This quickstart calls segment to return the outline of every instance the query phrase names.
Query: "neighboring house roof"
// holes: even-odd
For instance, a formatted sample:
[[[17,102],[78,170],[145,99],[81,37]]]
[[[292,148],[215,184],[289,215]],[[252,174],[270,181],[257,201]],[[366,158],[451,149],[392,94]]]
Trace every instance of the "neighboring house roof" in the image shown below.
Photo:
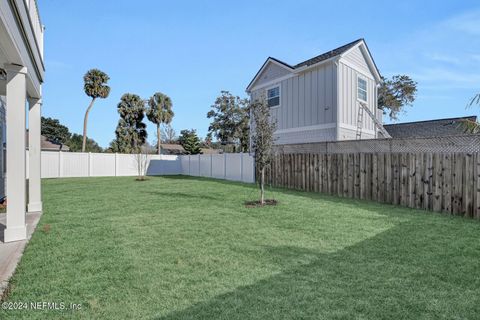
[[[388,124],[383,126],[393,138],[402,138],[425,137],[433,137],[457,135],[465,134],[465,132],[460,125],[463,120],[477,121],[477,116],[468,116],[466,117],[462,117],[442,119],[394,124]]]
[[[184,149],[180,144],[161,144],[162,154],[175,155],[180,155],[185,154],[185,150]],[[223,151],[219,149],[205,148],[201,148],[202,153],[205,154],[218,154],[222,152]]]
[[[278,64],[291,71],[291,72],[295,72],[323,62],[333,58],[341,56],[351,49],[358,45],[364,45],[365,49],[369,55],[367,59],[369,63],[370,62],[375,75],[379,82],[381,81],[381,77],[378,69],[374,61],[366,43],[364,39],[361,38],[324,53],[299,63],[293,66],[289,64],[278,59],[269,56],[262,66],[251,81],[247,87],[247,92],[249,91],[260,75],[269,63],[274,63]]]
[[[185,151],[183,147],[179,144],[161,144],[161,146],[162,154],[175,155],[181,155],[185,153]]]
[[[218,154],[223,153],[223,150],[219,149],[207,148],[201,148],[202,154]]]
[[[64,144],[58,143],[48,140],[46,136],[41,135],[40,140],[41,138],[41,150],[48,151],[68,151],[70,150],[68,146]],[[28,131],[27,129],[26,136],[26,144],[28,150],[29,142]]]

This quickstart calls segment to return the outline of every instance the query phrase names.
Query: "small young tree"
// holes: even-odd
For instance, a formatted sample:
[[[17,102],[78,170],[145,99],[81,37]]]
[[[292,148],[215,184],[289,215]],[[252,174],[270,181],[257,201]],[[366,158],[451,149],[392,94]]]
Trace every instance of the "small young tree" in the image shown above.
[[[192,129],[190,130],[182,130],[179,138],[179,142],[182,146],[187,154],[192,154],[192,155],[201,153],[200,142],[200,140],[196,133],[196,130]]]
[[[276,128],[276,122],[270,118],[270,110],[264,97],[254,101],[250,104],[250,108],[253,120],[253,124],[251,128],[252,148],[253,149],[256,166],[260,172],[260,203],[262,206],[265,202],[264,190],[265,178],[265,169],[270,163],[272,159],[272,149],[274,141],[273,135]]]
[[[137,179],[138,181],[142,181],[146,180],[146,173],[148,165],[149,160],[148,147],[141,147],[136,154],[133,155],[134,158],[136,163],[137,169],[137,175],[138,175]]]

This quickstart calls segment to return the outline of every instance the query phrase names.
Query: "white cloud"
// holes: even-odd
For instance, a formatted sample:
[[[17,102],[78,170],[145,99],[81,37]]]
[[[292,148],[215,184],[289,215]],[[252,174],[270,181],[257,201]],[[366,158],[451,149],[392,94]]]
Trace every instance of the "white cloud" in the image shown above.
[[[462,61],[458,56],[454,56],[443,53],[439,53],[438,52],[434,53],[429,53],[425,54],[426,57],[434,61],[442,62],[450,64],[460,64],[463,62]]]
[[[476,36],[480,36],[480,10],[473,11],[455,16],[447,20],[445,23],[446,26],[454,30],[459,31]]]

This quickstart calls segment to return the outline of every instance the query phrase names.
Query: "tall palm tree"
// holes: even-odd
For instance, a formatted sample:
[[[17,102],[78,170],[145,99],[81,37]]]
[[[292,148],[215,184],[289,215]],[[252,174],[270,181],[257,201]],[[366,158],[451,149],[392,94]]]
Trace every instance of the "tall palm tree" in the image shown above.
[[[110,87],[106,83],[110,80],[109,76],[105,73],[97,69],[90,69],[84,76],[84,90],[87,96],[91,97],[92,99],[86,111],[84,119],[83,134],[82,152],[85,152],[87,137],[87,128],[88,116],[91,109],[94,103],[97,98],[107,98],[110,92]]]
[[[172,102],[170,98],[166,95],[160,92],[157,92],[149,99],[148,104],[148,108],[146,114],[148,119],[157,126],[157,150],[158,154],[161,154],[161,132],[160,128],[161,124],[170,124],[174,116],[174,112],[172,110]]]

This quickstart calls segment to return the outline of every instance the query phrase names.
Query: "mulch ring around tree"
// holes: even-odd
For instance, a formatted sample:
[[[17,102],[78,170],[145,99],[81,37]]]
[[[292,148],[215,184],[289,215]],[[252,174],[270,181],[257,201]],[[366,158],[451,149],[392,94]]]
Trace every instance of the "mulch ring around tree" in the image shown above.
[[[266,206],[276,206],[278,203],[278,201],[274,199],[265,199],[264,202],[264,204],[261,204],[259,200],[255,201],[245,201],[244,205],[245,205],[246,208],[254,208]]]

